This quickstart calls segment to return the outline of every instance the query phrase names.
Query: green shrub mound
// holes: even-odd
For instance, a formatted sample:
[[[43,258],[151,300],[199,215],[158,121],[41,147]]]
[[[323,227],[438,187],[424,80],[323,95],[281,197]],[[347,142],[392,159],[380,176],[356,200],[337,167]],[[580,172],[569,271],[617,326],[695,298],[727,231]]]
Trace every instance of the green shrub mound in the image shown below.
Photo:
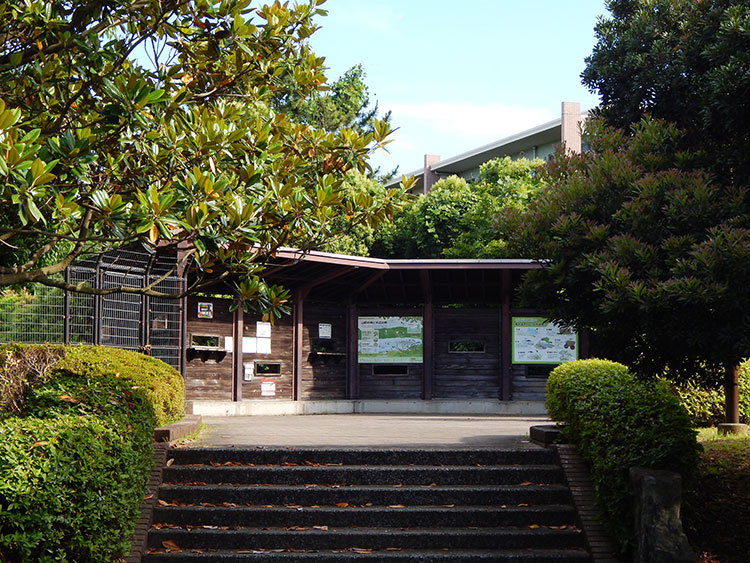
[[[637,379],[623,365],[604,360],[591,359],[562,364],[553,370],[548,380],[546,408],[554,420],[566,423],[563,431],[572,443],[576,444],[581,455],[590,465],[595,494],[606,524],[617,539],[623,552],[629,551],[633,544],[632,490],[629,475],[629,467],[636,466],[680,472],[685,483],[690,483],[696,473],[700,450],[689,416],[665,381],[648,382]]]
[[[0,407],[4,412],[0,413],[0,559],[17,562],[58,561],[83,562],[113,561],[126,553],[151,464],[153,429],[177,418],[182,414],[183,398],[182,379],[178,372],[160,361],[132,352],[102,347],[26,346],[0,346]]]
[[[725,421],[725,395],[723,387],[715,388],[703,386],[698,382],[689,382],[673,383],[672,387],[679,397],[681,402],[686,409],[694,426],[699,427],[705,427],[714,426]],[[739,407],[740,423],[750,423],[750,359],[740,364],[739,381]]]

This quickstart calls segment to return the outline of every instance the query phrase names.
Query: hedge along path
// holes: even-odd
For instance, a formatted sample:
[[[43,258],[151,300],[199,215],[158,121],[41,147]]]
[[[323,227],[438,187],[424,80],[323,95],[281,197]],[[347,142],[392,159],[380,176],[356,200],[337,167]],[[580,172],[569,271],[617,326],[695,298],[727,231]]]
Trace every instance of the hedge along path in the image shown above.
[[[592,480],[597,500],[608,528],[618,542],[621,552],[628,552],[633,546],[632,491],[628,469],[633,466],[674,471],[682,475],[684,483],[689,486],[695,476],[701,448],[686,411],[665,381],[641,381],[631,374],[626,366],[606,360],[590,359],[562,364],[553,370],[548,380],[546,406],[551,419],[567,423],[564,431],[570,441],[576,445],[581,456],[590,464]]]
[[[70,561],[112,561],[128,551],[133,528],[144,493],[144,486],[152,465],[152,436],[156,425],[181,417],[183,405],[182,378],[176,370],[159,361],[134,352],[102,347],[45,347],[44,354],[39,353],[39,346],[0,345],[0,382],[3,398],[13,395],[12,389],[23,389],[21,401],[3,402],[0,414],[0,553],[6,560],[23,562]],[[54,362],[43,370],[23,369],[19,366],[38,366],[37,358],[57,355]]]

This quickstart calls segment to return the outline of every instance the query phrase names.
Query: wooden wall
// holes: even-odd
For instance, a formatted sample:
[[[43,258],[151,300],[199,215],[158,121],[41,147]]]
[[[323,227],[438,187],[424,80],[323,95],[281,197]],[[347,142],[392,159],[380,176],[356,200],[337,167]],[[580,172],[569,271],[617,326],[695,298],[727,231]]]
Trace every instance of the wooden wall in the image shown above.
[[[301,372],[302,381],[300,398],[304,400],[323,400],[346,399],[347,393],[347,363],[346,358],[347,346],[347,317],[345,309],[305,304],[304,311],[303,348]],[[331,339],[319,338],[319,326],[322,323],[331,325]]]
[[[501,391],[501,313],[499,308],[433,308],[434,337],[432,397],[436,399],[498,399]],[[300,400],[334,400],[347,398],[347,337],[349,333],[347,308],[305,302],[302,336],[302,359],[299,396]],[[255,373],[251,381],[245,381],[241,374],[241,395],[244,400],[293,399],[294,320],[291,315],[276,321],[271,330],[271,353],[242,353],[242,363],[280,363],[281,374],[272,376]],[[233,382],[233,353],[231,346],[227,351],[207,353],[188,350],[185,372],[186,400],[232,400]],[[359,399],[421,399],[424,392],[424,364],[408,364],[408,373],[404,375],[374,375],[374,364],[356,364],[359,378]],[[234,314],[229,311],[231,300],[196,298],[188,298],[187,317],[188,345],[190,334],[216,335],[225,338],[233,336]],[[512,398],[516,400],[543,400],[546,377],[530,375],[527,366],[513,365],[511,371]],[[358,316],[379,315],[422,316],[422,309],[402,309],[360,310]],[[484,346],[484,352],[451,352],[448,345],[452,342],[481,342]],[[257,322],[261,318],[245,313],[243,317],[243,337],[257,337]],[[213,303],[213,319],[198,319],[198,303]],[[272,380],[276,382],[275,396],[262,396],[263,380]],[[331,339],[319,338],[320,323],[331,325]]]
[[[222,353],[210,352],[193,352],[188,347],[185,371],[185,395],[187,400],[232,400],[232,366],[233,354],[229,352]],[[190,334],[196,334],[213,335],[231,338],[233,333],[233,313],[229,311],[231,301],[198,297],[189,297],[186,314],[187,319],[187,341],[185,345],[190,346]],[[213,319],[202,319],[197,317],[198,303],[213,303]]]
[[[433,398],[467,399],[498,399],[500,394],[501,369],[500,358],[500,326],[501,322],[499,309],[476,309],[470,308],[454,309],[443,309],[435,308],[434,313],[435,333]],[[462,342],[477,342],[484,344],[484,352],[450,352],[449,345],[451,341]]]
[[[293,396],[293,320],[291,316],[285,316],[280,319],[277,319],[271,329],[271,353],[242,353],[242,363],[280,363],[281,371],[280,375],[266,375],[255,373],[251,381],[242,381],[242,400],[262,399],[267,400],[280,399],[291,400]],[[257,337],[257,322],[261,320],[260,316],[245,314],[243,321],[244,337]],[[275,381],[275,396],[262,396],[262,381]]]
[[[423,399],[423,391],[424,365],[420,363],[398,364],[407,367],[407,373],[403,375],[375,375],[375,366],[389,366],[387,364],[358,363],[359,387],[359,399]],[[357,312],[357,316],[416,316],[423,317],[423,308],[391,308],[389,309],[362,309]]]
[[[359,364],[360,388],[360,399],[422,399],[423,381],[423,364],[408,364],[408,375],[389,376],[385,375],[374,375],[374,364]]]

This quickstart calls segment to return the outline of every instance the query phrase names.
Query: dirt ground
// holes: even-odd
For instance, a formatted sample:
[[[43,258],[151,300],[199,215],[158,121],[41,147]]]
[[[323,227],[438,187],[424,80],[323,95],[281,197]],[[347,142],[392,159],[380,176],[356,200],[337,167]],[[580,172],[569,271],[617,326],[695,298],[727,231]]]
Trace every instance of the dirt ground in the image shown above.
[[[682,515],[685,532],[698,558],[698,563],[747,563],[750,559],[750,438],[740,439],[734,438],[722,440],[712,439],[702,441],[705,451],[702,458],[698,480],[692,492],[688,492],[683,500]]]

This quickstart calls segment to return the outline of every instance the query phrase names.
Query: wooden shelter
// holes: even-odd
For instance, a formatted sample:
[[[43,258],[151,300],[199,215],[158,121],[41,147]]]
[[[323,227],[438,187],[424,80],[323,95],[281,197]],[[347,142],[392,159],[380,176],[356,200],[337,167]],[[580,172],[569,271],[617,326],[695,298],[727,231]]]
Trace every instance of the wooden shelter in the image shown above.
[[[232,302],[223,298],[190,297],[186,309],[187,322],[186,398],[196,403],[203,401],[240,402],[251,400],[276,401],[335,401],[400,400],[423,401],[444,400],[543,401],[546,376],[552,364],[537,354],[528,364],[514,356],[516,319],[543,318],[543,312],[516,308],[512,295],[524,272],[542,266],[529,260],[386,260],[312,252],[304,255],[287,249],[277,254],[276,261],[263,275],[268,282],[284,286],[292,292],[292,314],[277,321],[273,326],[256,316],[231,308]],[[578,357],[579,347],[575,335],[563,336],[566,359]]]

